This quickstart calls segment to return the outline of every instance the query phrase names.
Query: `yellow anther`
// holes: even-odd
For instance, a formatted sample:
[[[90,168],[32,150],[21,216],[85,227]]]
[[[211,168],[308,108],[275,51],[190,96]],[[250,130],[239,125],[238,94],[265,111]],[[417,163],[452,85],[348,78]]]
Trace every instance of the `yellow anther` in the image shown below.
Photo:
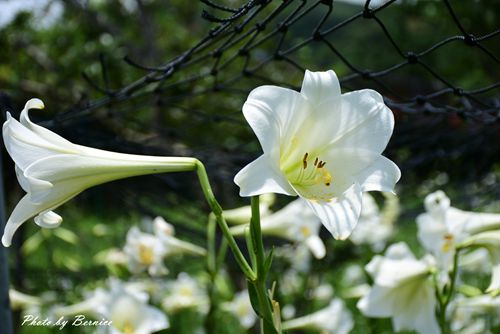
[[[139,247],[139,259],[140,263],[147,266],[151,265],[154,261],[154,254],[152,249],[146,245],[140,244]]]

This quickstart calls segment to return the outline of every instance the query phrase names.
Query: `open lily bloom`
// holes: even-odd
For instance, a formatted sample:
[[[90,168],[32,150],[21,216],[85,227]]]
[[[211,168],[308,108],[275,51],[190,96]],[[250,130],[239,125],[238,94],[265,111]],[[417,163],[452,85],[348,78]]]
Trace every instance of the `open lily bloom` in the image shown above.
[[[203,287],[199,284],[197,280],[193,278],[186,273],[179,273],[177,279],[166,283],[167,287],[167,293],[162,302],[163,309],[168,312],[176,312],[183,309],[195,309],[202,313],[206,313],[208,310],[209,302],[207,294]]]
[[[440,330],[435,315],[435,308],[437,303],[434,289],[430,276],[432,261],[428,259],[417,260],[411,252],[406,244],[402,243],[390,245],[384,256],[375,256],[366,267],[367,272],[373,277],[374,284],[368,294],[358,301],[357,307],[364,315],[370,317],[392,317],[393,326],[396,331],[405,330],[414,330],[421,334],[439,334]]]
[[[325,245],[318,235],[321,227],[321,222],[310,208],[301,200],[295,200],[290,203],[280,210],[270,215],[266,216],[261,219],[261,229],[263,234],[277,236],[295,242],[306,245],[316,258],[323,258],[326,254]],[[246,226],[238,226],[231,228],[232,233],[236,235],[244,233]]]
[[[426,196],[424,203],[426,209],[426,213],[421,214],[417,217],[418,233],[418,237],[421,244],[434,255],[440,268],[446,271],[451,269],[453,257],[455,253],[456,246],[466,238],[478,232],[499,229],[500,214],[467,212],[455,208],[450,205],[450,200],[443,191],[439,190]]]
[[[101,326],[101,328],[112,334],[150,334],[165,329],[169,327],[169,321],[165,314],[158,309],[148,304],[148,295],[135,286],[123,283],[117,279],[111,278],[108,283],[108,289],[98,288],[92,293],[89,298],[77,304],[57,307],[52,310],[55,317],[77,315],[83,314],[91,316],[96,319],[105,319],[111,322],[111,327],[105,326]]]
[[[35,223],[42,227],[53,228],[59,226],[63,218],[51,211],[72,198],[87,188],[107,182],[127,177],[173,171],[185,171],[194,169],[195,159],[191,158],[163,157],[132,155],[105,151],[74,144],[47,129],[35,124],[29,119],[28,110],[45,108],[43,102],[38,99],[31,99],[26,104],[20,115],[20,123],[7,112],[7,119],[3,126],[3,137],[6,148],[15,163],[17,177],[20,184],[27,193],[20,201],[12,213],[6,225],[2,240],[3,246],[9,246],[15,231],[28,219],[35,216]]]
[[[243,107],[244,116],[255,133],[265,153],[241,170],[235,177],[235,182],[240,188],[240,196],[252,196],[267,193],[278,193],[302,197],[335,238],[346,239],[355,227],[361,210],[363,191],[393,191],[395,183],[400,179],[400,170],[394,163],[381,155],[391,136],[394,124],[393,114],[384,104],[381,95],[372,90],[363,90],[342,94],[337,76],[333,71],[321,72],[306,71],[301,92],[274,86],[261,86],[251,92]]]
[[[352,316],[340,299],[333,299],[327,307],[308,315],[298,318],[289,320],[283,323],[283,328],[287,330],[306,328],[314,329],[318,330],[322,333],[348,334],[354,326]]]
[[[127,258],[129,270],[133,273],[139,273],[145,270],[152,276],[158,276],[167,274],[169,272],[163,263],[167,250],[159,238],[151,234],[141,232],[135,225],[128,231],[126,239],[126,244],[124,248],[124,252]]]

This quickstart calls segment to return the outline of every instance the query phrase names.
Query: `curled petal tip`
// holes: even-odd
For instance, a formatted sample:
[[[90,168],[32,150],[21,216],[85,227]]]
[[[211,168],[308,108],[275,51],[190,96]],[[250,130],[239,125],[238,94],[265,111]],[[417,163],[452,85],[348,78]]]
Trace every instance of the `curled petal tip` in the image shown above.
[[[4,247],[10,247],[11,243],[10,237],[9,239],[5,234],[2,236],[2,240],[1,240]]]
[[[26,110],[33,109],[44,109],[44,105],[43,101],[37,98],[32,98],[25,104],[25,108]]]

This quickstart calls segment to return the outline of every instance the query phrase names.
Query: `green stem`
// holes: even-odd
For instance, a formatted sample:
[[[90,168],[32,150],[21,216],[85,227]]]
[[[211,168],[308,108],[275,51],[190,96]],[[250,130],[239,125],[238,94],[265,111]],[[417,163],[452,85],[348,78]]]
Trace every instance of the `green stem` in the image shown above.
[[[254,285],[257,295],[258,302],[264,319],[268,324],[272,324],[275,328],[271,302],[267,293],[266,286],[266,278],[267,274],[265,268],[265,264],[264,247],[262,237],[260,221],[260,214],[259,197],[254,195],[251,199],[251,205],[252,215],[250,225],[251,249],[254,254],[255,263],[254,267],[257,275],[255,280],[250,283]],[[265,334],[267,326],[261,323],[261,331]]]
[[[207,235],[207,268],[210,274],[216,273],[216,265],[215,242],[215,234],[216,220],[214,215],[210,214],[208,218]]]
[[[446,319],[446,311],[452,299],[454,293],[458,271],[458,261],[460,248],[456,248],[453,260],[453,266],[451,272],[449,273],[449,277],[450,283],[446,290],[441,294],[441,298],[439,300],[440,304],[439,313],[439,323],[441,330],[442,334],[446,334],[450,332]]]
[[[216,199],[211,188],[207,174],[204,165],[199,160],[195,159],[194,160],[195,167],[200,184],[205,197],[215,217],[217,223],[221,229],[224,236],[228,243],[228,244],[232,251],[238,264],[245,275],[249,280],[254,281],[257,276],[248,263],[243,255],[230,231],[228,226],[223,216],[223,211]]]

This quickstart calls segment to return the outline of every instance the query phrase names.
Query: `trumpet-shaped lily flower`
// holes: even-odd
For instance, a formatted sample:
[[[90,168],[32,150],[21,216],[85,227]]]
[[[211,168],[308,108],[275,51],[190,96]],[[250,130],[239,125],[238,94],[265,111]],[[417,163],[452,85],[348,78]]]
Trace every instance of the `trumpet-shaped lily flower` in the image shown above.
[[[426,212],[417,216],[418,233],[418,237],[421,244],[434,255],[438,263],[439,267],[446,271],[451,269],[453,257],[456,250],[456,246],[462,242],[467,238],[483,231],[496,230],[500,230],[500,215],[491,213],[479,213],[463,211],[450,205],[450,200],[443,191],[439,190],[426,196],[424,203]]]
[[[272,235],[280,237],[299,243],[306,245],[316,258],[323,258],[326,254],[325,245],[318,235],[322,224],[312,210],[301,200],[295,200],[280,210],[270,215],[266,216],[261,219],[261,225],[262,233],[266,235]],[[231,229],[234,234],[242,234],[247,226],[236,226]]]
[[[6,148],[15,163],[17,177],[20,184],[27,193],[20,201],[12,213],[6,225],[2,240],[3,246],[9,246],[15,231],[29,218],[34,217],[35,223],[42,227],[55,228],[62,222],[62,217],[52,211],[84,190],[92,186],[119,179],[134,176],[173,171],[185,171],[195,169],[196,159],[190,158],[142,156],[111,152],[74,144],[45,128],[30,121],[28,114],[29,109],[44,109],[44,103],[38,99],[31,99],[26,104],[20,115],[20,122],[16,120],[7,112],[7,119],[3,126],[3,137]]]
[[[293,196],[301,196],[335,238],[346,239],[357,224],[362,205],[362,191],[393,191],[395,183],[400,179],[400,170],[393,162],[381,155],[391,136],[394,124],[393,114],[385,105],[380,94],[372,90],[363,90],[342,94],[336,74],[332,71],[322,72],[306,72],[300,92],[275,86],[261,86],[251,92],[243,107],[243,114],[255,133],[263,150],[263,155],[242,169],[235,177],[235,182],[240,188],[240,196],[252,196],[267,193],[280,193]]]
[[[390,246],[387,250],[384,257],[376,255],[366,267],[367,272],[373,277],[374,284],[369,292],[358,302],[357,306],[364,315],[371,317],[392,317],[393,327],[397,332],[404,329],[415,330],[421,334],[436,334],[440,333],[438,324],[435,315],[436,300],[435,293],[430,277],[432,263],[431,259],[416,260],[406,244],[398,243]]]
[[[333,299],[327,307],[308,315],[298,318],[289,320],[283,323],[283,328],[287,330],[307,328],[319,330],[322,333],[328,334],[326,333],[346,334],[350,332],[354,326],[354,324],[351,313],[347,309],[344,304],[340,299]]]

